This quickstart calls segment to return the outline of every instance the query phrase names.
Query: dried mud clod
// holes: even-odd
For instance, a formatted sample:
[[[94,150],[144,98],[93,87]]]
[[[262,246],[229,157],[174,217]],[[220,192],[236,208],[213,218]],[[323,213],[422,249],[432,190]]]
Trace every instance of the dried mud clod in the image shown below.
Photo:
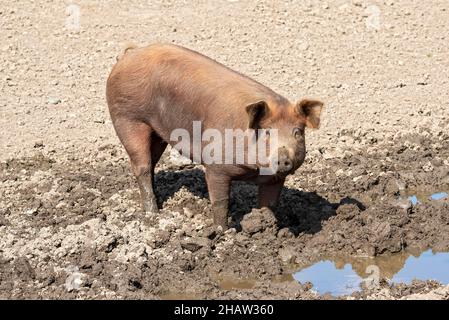
[[[254,209],[249,213],[245,215],[240,223],[243,232],[251,235],[256,233],[263,232],[267,231],[273,233],[275,232],[277,227],[276,225],[277,221],[274,214],[270,209],[266,208],[260,209]]]

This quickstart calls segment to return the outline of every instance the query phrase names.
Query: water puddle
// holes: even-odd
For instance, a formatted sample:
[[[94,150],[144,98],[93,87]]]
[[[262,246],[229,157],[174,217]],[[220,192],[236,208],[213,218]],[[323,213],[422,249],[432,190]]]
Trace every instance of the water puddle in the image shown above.
[[[418,254],[412,252],[378,257],[347,257],[335,258],[321,261],[309,267],[303,269],[293,274],[294,279],[302,283],[311,282],[314,290],[321,294],[329,293],[335,296],[342,295],[348,295],[361,289],[361,285],[377,285],[380,279],[386,279],[392,283],[401,283],[410,284],[414,279],[423,280],[436,280],[443,284],[449,284],[449,253],[433,253],[432,249]]]
[[[447,199],[448,197],[448,193],[444,192],[440,192],[438,193],[432,194],[430,197],[431,200],[437,200],[435,201]]]
[[[238,278],[230,275],[216,274],[211,275],[211,276],[220,288],[224,290],[242,290],[251,289],[256,285],[256,281],[255,279],[243,278]]]
[[[412,205],[416,205],[420,203],[428,203],[434,201],[441,201],[448,200],[449,196],[448,192],[443,191],[434,193],[425,192],[423,191],[415,192],[411,191],[407,191],[402,196],[401,194],[400,199],[404,199],[405,198],[409,200],[412,204]]]
[[[225,290],[248,290],[253,289],[257,282],[255,279],[244,279],[232,276],[227,275],[211,274],[211,278],[213,279],[220,289]],[[169,290],[158,296],[163,300],[197,300],[201,299],[201,297],[193,293],[178,292]],[[287,275],[278,281],[293,281],[292,275]]]

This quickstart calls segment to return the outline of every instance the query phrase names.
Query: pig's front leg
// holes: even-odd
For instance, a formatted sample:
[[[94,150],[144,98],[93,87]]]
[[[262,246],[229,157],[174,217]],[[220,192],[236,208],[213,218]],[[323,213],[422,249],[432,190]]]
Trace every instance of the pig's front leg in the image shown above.
[[[144,212],[147,216],[152,216],[158,213],[157,201],[154,193],[152,181],[152,175],[146,172],[144,173],[136,176],[136,177],[140,191],[142,204]]]
[[[260,184],[259,187],[258,192],[259,208],[266,207],[273,211],[276,209],[281,192],[284,185],[285,179],[281,179],[273,183],[265,184]]]
[[[231,181],[230,177],[220,173],[216,172],[212,169],[206,168],[206,179],[210,200],[212,205],[214,225],[222,226],[223,230],[226,230],[228,227],[228,205],[229,201],[230,185]]]

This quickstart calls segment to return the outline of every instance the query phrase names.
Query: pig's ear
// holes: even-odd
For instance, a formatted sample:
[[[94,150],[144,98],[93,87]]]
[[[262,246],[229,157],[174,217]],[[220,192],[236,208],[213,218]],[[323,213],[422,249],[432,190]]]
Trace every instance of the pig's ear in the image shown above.
[[[306,126],[310,128],[317,129],[320,125],[320,115],[324,104],[321,101],[315,100],[304,99],[297,103],[296,108],[298,114],[306,119]]]
[[[248,127],[251,129],[255,129],[259,128],[259,124],[262,118],[264,118],[268,113],[268,106],[266,102],[264,101],[260,101],[249,105],[245,108],[249,118],[249,123]]]

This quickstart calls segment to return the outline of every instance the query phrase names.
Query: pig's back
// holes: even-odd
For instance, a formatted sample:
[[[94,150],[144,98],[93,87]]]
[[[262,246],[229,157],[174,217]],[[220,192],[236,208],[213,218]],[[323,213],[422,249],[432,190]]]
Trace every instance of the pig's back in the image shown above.
[[[279,102],[285,99],[268,88],[257,82],[195,51],[171,44],[154,44],[147,47],[132,50],[124,55],[114,67],[108,80],[108,91],[113,91],[112,98],[108,92],[108,102],[116,97],[121,101],[127,100],[127,105],[117,112],[129,113],[150,123],[166,139],[168,138],[164,132],[178,128],[190,129],[193,120],[202,121],[204,127],[213,127],[218,129],[231,128],[243,128],[247,125],[246,105],[262,100]]]

